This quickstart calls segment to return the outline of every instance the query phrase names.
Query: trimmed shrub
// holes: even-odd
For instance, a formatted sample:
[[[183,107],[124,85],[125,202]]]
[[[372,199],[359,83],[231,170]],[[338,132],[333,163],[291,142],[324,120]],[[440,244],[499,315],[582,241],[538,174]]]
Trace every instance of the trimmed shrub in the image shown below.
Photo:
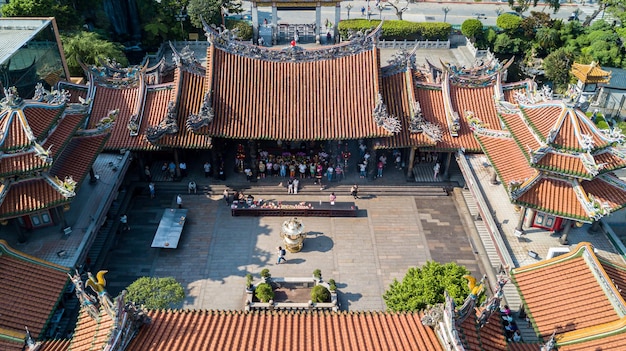
[[[260,283],[256,288],[255,292],[255,296],[262,302],[266,303],[273,299],[274,297],[274,292],[270,284],[266,283]]]
[[[314,303],[329,302],[330,302],[330,294],[329,290],[325,287],[321,285],[317,285],[312,289],[311,294],[311,299]]]
[[[420,23],[401,20],[390,20],[384,22],[382,28],[381,39],[388,40],[447,40],[451,32],[452,26],[448,23],[437,22],[429,23]],[[357,32],[376,28],[379,24],[381,20],[352,19],[354,20],[345,20],[340,22],[338,27],[340,34],[343,39],[347,39],[350,31]]]
[[[269,273],[269,269],[266,268],[264,269],[260,272],[261,277],[266,278],[270,278],[271,276],[270,271]]]
[[[514,31],[520,28],[522,20],[523,19],[519,16],[513,14],[505,13],[497,17],[496,25],[500,28],[506,31]]]
[[[321,270],[317,269],[316,268],[313,272],[313,276],[318,279],[321,279],[322,277],[322,275]]]
[[[462,34],[468,38],[473,41],[478,37],[482,35],[483,31],[483,25],[481,21],[477,19],[468,19],[463,22],[461,26],[461,30]]]
[[[336,291],[337,287],[336,288],[336,283],[334,279],[329,279],[328,283],[329,285],[329,290],[332,291]]]

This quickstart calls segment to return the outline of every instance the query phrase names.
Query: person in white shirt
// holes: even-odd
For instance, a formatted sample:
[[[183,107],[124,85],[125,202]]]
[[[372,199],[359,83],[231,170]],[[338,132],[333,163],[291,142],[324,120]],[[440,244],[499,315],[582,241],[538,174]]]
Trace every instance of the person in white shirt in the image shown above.
[[[182,206],[183,201],[181,195],[179,195],[181,194],[177,195],[177,200],[176,198],[177,204],[179,209],[183,207]]]
[[[187,175],[187,167],[185,162],[180,162],[179,164],[179,168],[181,173],[181,177],[186,177]]]

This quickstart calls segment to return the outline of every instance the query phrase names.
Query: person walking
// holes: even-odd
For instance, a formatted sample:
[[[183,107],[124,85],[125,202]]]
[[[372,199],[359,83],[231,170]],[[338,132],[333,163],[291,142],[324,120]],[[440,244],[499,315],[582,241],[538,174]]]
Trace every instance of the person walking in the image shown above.
[[[328,182],[331,182],[333,177],[334,169],[331,164],[329,167],[327,169],[327,176]]]
[[[182,207],[183,202],[182,198],[180,194],[178,194],[177,197],[176,201],[177,201],[178,208],[181,209]]]
[[[298,194],[299,186],[299,181],[297,178],[293,180],[293,194]]]
[[[126,214],[123,214],[120,218],[120,223],[122,232],[123,231],[128,231],[130,230],[130,226],[128,224],[128,218]]]
[[[360,174],[360,178],[365,178],[366,174],[366,163],[361,163],[359,164]]]
[[[354,198],[355,199],[359,199],[358,194],[358,185],[354,184],[351,188],[351,194]]]
[[[277,264],[279,264],[282,262],[286,262],[285,256],[287,251],[280,246],[278,246],[277,249],[277,253],[278,257],[277,260]]]
[[[377,175],[378,178],[382,178],[383,176],[383,171],[384,165],[383,161],[379,161],[377,165],[378,172]]]
[[[188,193],[191,194],[193,192],[195,195],[197,192],[197,183],[196,185],[195,181],[191,180],[188,184]]]
[[[150,198],[153,199],[155,198],[155,184],[151,182],[149,185],[149,188]]]
[[[437,162],[434,167],[433,169],[434,171],[434,180],[437,180],[440,169],[440,164]]]
[[[205,178],[208,178],[211,172],[211,165],[208,161],[204,163],[203,167]]]
[[[228,189],[224,189],[223,194],[223,198],[226,203],[227,207],[228,206],[230,205],[229,200],[229,194]]]
[[[291,177],[288,181],[288,194],[293,194],[294,192],[294,179],[292,178]]]
[[[334,192],[332,192],[329,197],[330,205],[334,205],[335,204],[336,196]]]
[[[151,173],[149,166],[145,166],[144,173],[147,182],[152,182],[152,178]]]

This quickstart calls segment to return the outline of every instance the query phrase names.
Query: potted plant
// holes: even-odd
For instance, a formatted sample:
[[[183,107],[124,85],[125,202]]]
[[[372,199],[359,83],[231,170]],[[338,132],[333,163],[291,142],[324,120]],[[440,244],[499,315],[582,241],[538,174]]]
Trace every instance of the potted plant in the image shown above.
[[[256,297],[262,302],[266,303],[273,299],[274,297],[274,293],[272,288],[270,284],[268,283],[261,283],[256,287],[255,292]]]
[[[253,291],[253,287],[252,282],[253,284],[253,278],[252,274],[248,273],[245,277],[246,277],[246,290],[249,294],[250,293]]]
[[[313,272],[313,274],[314,278],[318,280],[318,281],[322,281],[322,275],[321,270],[317,269],[316,268]]]
[[[264,282],[268,280],[271,276],[269,269],[265,268],[260,273],[261,276]]]
[[[328,289],[322,285],[316,285],[311,291],[311,301],[315,303],[330,302],[330,293]]]
[[[328,283],[329,285],[329,289],[331,292],[335,292],[337,287],[336,288],[336,283],[334,279],[329,279]]]

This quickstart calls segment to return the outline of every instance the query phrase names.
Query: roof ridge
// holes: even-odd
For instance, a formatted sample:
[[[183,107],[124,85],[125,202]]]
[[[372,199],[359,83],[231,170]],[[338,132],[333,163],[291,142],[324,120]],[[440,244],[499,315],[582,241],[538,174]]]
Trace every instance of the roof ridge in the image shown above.
[[[3,239],[0,239],[0,256],[4,253],[21,260],[36,264],[57,270],[63,272],[69,272],[70,268],[47,261],[36,257],[15,249],[9,246],[8,242]]]

